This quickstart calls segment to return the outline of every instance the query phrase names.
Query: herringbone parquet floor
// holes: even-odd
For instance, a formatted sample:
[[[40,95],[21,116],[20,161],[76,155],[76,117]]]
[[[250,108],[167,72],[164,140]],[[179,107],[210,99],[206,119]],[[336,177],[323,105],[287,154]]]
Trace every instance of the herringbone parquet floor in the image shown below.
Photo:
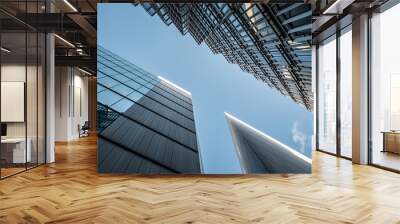
[[[156,176],[102,175],[96,173],[96,139],[92,137],[80,141],[57,145],[57,163],[40,167],[7,179],[0,181],[0,223],[180,223],[331,223],[400,223],[400,175],[368,166],[353,165],[348,161],[321,153],[314,153],[313,162],[313,175],[213,176],[188,176],[190,177]]]

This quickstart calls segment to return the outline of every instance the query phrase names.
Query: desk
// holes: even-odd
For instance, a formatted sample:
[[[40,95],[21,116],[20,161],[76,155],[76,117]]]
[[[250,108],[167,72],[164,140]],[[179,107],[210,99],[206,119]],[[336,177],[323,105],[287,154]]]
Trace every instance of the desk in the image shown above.
[[[400,154],[400,131],[392,132],[393,131],[389,131],[385,132],[381,132],[383,133],[383,152],[390,152],[398,154]]]
[[[1,139],[1,147],[2,152],[1,153],[2,159],[5,159],[6,163],[12,163],[16,164],[20,163],[31,162],[31,145],[32,143],[30,138],[27,139],[27,143],[26,152],[25,149],[25,138],[8,138],[4,139]]]

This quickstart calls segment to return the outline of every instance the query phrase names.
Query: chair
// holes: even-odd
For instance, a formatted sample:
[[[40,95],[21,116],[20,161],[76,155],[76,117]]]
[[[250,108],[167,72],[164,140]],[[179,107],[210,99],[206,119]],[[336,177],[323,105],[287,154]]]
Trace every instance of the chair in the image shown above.
[[[85,121],[85,122],[81,127],[78,123],[78,126],[79,138],[84,137],[90,136],[89,135],[90,124],[89,121]]]

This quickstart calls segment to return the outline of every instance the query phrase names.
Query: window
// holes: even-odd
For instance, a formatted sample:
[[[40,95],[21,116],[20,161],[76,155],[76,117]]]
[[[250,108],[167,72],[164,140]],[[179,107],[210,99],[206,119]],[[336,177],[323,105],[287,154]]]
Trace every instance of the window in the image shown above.
[[[372,45],[371,54],[372,65],[371,78],[370,119],[372,123],[370,126],[372,145],[370,156],[373,164],[397,170],[400,170],[400,99],[400,70],[398,53],[400,52],[400,46],[398,42],[398,38],[400,33],[396,28],[400,19],[400,3],[384,12],[374,15],[371,19],[372,38],[371,36]]]
[[[334,35],[333,37],[328,39],[325,43],[321,44],[318,49],[318,96],[319,100],[318,109],[318,143],[319,149],[328,152],[332,153],[336,153],[336,74],[336,40]]]
[[[348,30],[344,30],[340,38],[340,123],[340,150],[341,156],[352,158],[352,38],[351,25]]]
[[[109,90],[107,90],[100,92],[98,95],[98,102],[100,102],[102,104],[109,106],[113,104],[122,99],[122,96],[119,95]]]
[[[112,109],[116,110],[118,112],[122,113],[124,112],[131,107],[134,103],[131,101],[126,99],[122,99],[116,103],[112,106]]]

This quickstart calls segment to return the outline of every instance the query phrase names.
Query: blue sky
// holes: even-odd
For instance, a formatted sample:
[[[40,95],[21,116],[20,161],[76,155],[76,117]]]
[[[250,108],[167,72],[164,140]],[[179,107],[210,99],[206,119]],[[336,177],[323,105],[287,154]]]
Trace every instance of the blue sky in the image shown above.
[[[162,76],[182,87],[192,93],[197,132],[204,170],[207,173],[240,173],[240,168],[235,152],[227,122],[224,116],[224,112],[228,112],[243,121],[277,139],[287,145],[310,156],[311,152],[312,114],[302,106],[295,103],[290,99],[257,80],[250,74],[243,72],[238,65],[228,63],[222,55],[214,55],[205,44],[198,45],[190,35],[182,36],[174,25],[167,26],[156,16],[150,17],[140,5],[136,7],[131,4],[115,4],[98,4],[98,44],[110,50],[140,67],[156,75]]]

